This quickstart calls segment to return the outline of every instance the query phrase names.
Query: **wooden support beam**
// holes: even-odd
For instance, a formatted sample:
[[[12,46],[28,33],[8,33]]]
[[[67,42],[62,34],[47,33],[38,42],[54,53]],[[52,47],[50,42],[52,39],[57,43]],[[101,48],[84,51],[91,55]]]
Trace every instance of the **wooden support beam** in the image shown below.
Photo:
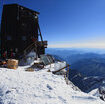
[[[53,74],[55,74],[60,71],[64,69],[69,67],[71,65],[67,64],[66,66],[56,71],[52,71]]]
[[[69,66],[71,65],[67,64],[66,66],[56,71],[52,71],[53,74],[57,74],[55,73],[59,72],[64,69],[67,68],[67,71],[65,75],[64,74],[65,81],[66,79],[66,84],[68,84],[69,71]]]

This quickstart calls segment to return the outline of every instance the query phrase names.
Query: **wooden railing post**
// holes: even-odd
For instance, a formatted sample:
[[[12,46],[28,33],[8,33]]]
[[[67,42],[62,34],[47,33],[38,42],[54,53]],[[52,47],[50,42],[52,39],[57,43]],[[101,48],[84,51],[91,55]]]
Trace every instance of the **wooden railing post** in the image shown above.
[[[68,84],[68,80],[69,74],[69,65],[67,65],[67,71],[66,75],[67,73],[66,80],[66,84]]]

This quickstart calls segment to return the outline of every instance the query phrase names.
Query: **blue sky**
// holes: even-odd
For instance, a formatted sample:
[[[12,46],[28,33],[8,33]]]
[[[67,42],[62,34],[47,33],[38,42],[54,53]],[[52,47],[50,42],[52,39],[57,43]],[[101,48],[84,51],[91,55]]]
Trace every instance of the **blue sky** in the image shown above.
[[[43,37],[46,40],[48,40],[49,46],[49,47],[64,48],[72,47],[85,48],[105,48],[105,0],[4,0],[4,3],[16,3],[20,4],[29,8],[37,11],[40,12],[39,19],[39,21]],[[1,6],[0,8],[0,15],[1,13]]]

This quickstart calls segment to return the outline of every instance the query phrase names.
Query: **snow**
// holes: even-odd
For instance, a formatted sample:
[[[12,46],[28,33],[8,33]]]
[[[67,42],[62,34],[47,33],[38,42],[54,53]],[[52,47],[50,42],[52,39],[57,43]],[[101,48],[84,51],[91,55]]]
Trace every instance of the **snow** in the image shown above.
[[[105,102],[104,102],[98,98],[93,96],[89,94],[84,93],[80,91],[76,91],[72,89],[73,85],[72,84],[68,85],[66,83],[63,77],[64,76],[56,75],[52,74],[51,72],[47,72],[47,70],[46,68],[39,71],[30,72],[26,72],[25,70],[28,66],[23,67],[22,65],[22,67],[18,67],[18,69],[16,70],[4,68],[0,68],[0,104],[80,104],[104,104]],[[52,68],[52,66],[47,66],[47,68]]]
[[[65,67],[66,67],[66,62],[64,61],[60,62],[56,62],[46,66],[44,67],[48,69],[50,68],[50,71],[56,71]]]
[[[99,97],[100,96],[98,88],[95,89],[88,93],[91,95]]]

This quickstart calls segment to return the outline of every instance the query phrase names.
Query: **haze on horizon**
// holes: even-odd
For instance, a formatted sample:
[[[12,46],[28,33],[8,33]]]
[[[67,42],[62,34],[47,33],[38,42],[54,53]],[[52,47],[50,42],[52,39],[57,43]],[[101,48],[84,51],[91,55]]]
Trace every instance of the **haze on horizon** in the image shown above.
[[[30,0],[4,0],[4,5],[5,4],[17,3],[21,5],[25,6],[36,11],[40,12],[39,19],[40,26],[42,33],[43,36],[45,40],[48,40],[48,47],[53,48],[71,48],[69,47],[76,48],[105,48],[105,0]],[[2,6],[2,2],[3,0],[1,0],[0,9],[0,18],[1,16]]]

